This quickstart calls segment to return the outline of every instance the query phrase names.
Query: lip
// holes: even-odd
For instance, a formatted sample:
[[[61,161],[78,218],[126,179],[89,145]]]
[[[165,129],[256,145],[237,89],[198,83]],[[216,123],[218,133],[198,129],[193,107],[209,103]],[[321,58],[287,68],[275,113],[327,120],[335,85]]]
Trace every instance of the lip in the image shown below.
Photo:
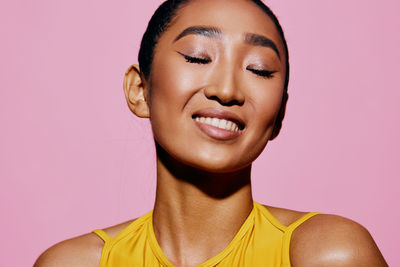
[[[245,128],[245,123],[240,117],[235,114],[231,112],[219,109],[212,108],[203,109],[195,112],[192,116],[193,121],[203,133],[214,139],[221,140],[231,140],[236,138],[240,136]],[[238,125],[239,129],[238,131],[232,131],[223,129],[207,124],[199,122],[194,119],[197,117],[209,117],[214,118],[223,119],[234,122]]]
[[[204,109],[194,112],[192,116],[193,119],[197,117],[211,117],[221,119],[229,120],[236,123],[241,131],[245,129],[245,124],[243,120],[237,115],[235,113],[219,109],[213,108],[206,108],[208,109]]]

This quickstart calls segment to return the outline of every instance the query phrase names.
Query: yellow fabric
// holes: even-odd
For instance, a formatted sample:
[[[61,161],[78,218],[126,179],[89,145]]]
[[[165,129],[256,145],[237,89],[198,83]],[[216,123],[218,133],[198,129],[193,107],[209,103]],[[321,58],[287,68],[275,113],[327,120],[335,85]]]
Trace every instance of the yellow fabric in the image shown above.
[[[247,267],[290,267],[289,249],[290,243],[290,238],[294,230],[302,223],[318,213],[308,213],[300,219],[289,226],[285,226],[279,223],[263,205],[254,202],[254,206],[252,211],[228,246],[218,254],[200,265],[198,267],[209,267],[213,266],[224,267],[240,266]],[[152,213],[151,211],[133,222],[112,239],[103,230],[98,230],[92,231],[105,241],[101,257],[100,267],[139,266],[153,267],[162,266],[173,267],[163,253],[155,237],[152,222]]]

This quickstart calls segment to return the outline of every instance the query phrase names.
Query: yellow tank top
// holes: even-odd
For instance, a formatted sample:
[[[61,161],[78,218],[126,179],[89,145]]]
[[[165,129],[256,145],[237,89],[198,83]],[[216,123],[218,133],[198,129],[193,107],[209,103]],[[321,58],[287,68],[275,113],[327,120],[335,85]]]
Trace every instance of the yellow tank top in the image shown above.
[[[240,266],[241,267],[290,267],[289,249],[291,236],[294,230],[302,223],[318,213],[309,213],[287,227],[283,225],[262,205],[254,202],[253,209],[245,221],[228,246],[218,254],[205,262],[199,265],[199,267],[209,267],[213,266],[224,267]],[[105,241],[101,256],[100,267],[119,267],[132,266],[139,267],[143,266],[150,267],[156,267],[160,266],[175,267],[169,261],[163,253],[154,235],[152,220],[152,211],[137,219],[113,238],[109,236],[102,230],[98,230],[92,231]]]

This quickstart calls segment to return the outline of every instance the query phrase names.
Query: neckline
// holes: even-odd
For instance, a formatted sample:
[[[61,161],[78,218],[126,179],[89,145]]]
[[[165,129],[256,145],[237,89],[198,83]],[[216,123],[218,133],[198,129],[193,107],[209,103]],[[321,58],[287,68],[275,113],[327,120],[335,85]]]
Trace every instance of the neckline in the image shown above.
[[[256,205],[253,201],[253,207],[250,213],[237,232],[229,243],[224,249],[214,256],[197,266],[198,267],[207,267],[214,266],[228,255],[234,247],[242,238],[254,222],[254,216]],[[155,236],[153,225],[153,213],[152,211],[150,217],[148,221],[148,234],[150,241],[150,245],[156,257],[164,264],[168,267],[176,267],[168,259],[163,252]]]

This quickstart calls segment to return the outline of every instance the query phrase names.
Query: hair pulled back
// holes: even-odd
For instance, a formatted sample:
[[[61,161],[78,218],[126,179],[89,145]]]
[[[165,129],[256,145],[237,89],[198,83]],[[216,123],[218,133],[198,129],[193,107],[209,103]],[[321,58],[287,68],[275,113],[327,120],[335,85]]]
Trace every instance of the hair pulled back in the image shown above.
[[[179,10],[183,8],[185,5],[189,4],[191,0],[167,0],[160,5],[151,18],[142,39],[138,56],[139,66],[142,73],[146,80],[149,80],[151,72],[151,68],[153,60],[155,48],[162,34],[166,31],[173,21]],[[289,79],[289,56],[287,44],[282,27],[281,26],[278,19],[271,9],[260,0],[249,0],[258,6],[274,23],[283,43],[286,65],[286,73],[284,85],[284,91],[281,110],[276,121],[274,132],[271,139],[275,138],[279,133],[284,115],[285,104],[288,96],[287,91]]]

